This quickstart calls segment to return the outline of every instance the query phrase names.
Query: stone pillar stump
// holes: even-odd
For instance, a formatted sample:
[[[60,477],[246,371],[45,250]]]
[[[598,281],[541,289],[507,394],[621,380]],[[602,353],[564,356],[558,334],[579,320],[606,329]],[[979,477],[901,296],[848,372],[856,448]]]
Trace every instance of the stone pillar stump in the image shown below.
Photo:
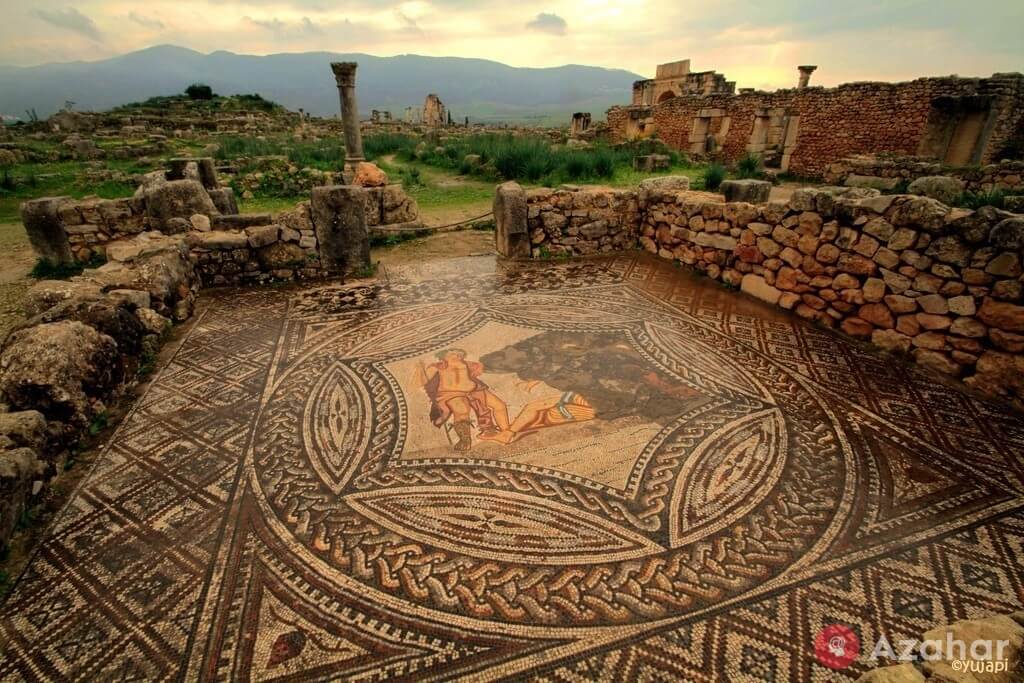
[[[313,187],[311,198],[311,214],[317,238],[321,262],[328,272],[347,276],[370,270],[370,249],[366,218],[367,191],[361,187],[348,185]]]
[[[493,205],[496,227],[496,250],[502,256],[514,258],[526,258],[531,256],[531,246],[527,220],[528,213],[526,193],[518,183],[510,181],[498,186]]]

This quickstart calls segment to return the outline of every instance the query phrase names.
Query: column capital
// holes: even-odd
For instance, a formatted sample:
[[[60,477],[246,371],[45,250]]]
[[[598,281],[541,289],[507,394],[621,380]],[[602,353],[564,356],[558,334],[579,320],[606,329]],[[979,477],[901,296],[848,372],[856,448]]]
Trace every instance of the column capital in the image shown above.
[[[358,64],[355,62],[332,62],[331,68],[335,76],[336,82],[339,87],[355,87],[355,75]]]

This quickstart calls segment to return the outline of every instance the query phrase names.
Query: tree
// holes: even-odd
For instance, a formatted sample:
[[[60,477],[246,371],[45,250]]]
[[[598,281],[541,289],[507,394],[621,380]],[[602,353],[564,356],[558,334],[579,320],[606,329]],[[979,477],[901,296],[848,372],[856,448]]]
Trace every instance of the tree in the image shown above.
[[[198,83],[194,83],[186,88],[185,92],[188,97],[193,100],[210,100],[216,96],[209,85]]]

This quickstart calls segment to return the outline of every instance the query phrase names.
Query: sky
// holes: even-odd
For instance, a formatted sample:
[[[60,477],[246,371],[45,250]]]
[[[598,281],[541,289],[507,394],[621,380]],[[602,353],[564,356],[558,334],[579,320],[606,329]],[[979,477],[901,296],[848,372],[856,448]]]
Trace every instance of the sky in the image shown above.
[[[537,67],[579,64],[625,69],[651,77],[657,64],[690,57],[692,70],[717,70],[742,87],[773,88],[794,86],[798,64],[818,64],[811,84],[828,85],[860,80],[901,80],[934,75],[986,76],[999,71],[1024,71],[1024,0],[898,0],[843,2],[829,0],[570,0],[213,0],[0,0],[0,64],[26,65],[105,58],[159,44],[173,44],[205,52],[221,50],[250,54],[315,51],[359,52],[382,56],[405,54],[486,58],[515,66]]]

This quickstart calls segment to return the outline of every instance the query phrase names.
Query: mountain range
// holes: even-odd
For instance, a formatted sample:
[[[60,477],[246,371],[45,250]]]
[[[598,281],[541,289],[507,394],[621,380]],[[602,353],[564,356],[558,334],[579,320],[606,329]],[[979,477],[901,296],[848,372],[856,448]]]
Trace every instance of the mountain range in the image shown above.
[[[258,93],[293,110],[301,108],[315,115],[328,116],[338,113],[338,95],[329,65],[331,61],[358,61],[357,96],[363,117],[373,109],[387,110],[400,119],[406,106],[421,106],[427,93],[437,93],[458,121],[468,115],[473,121],[496,122],[568,123],[572,112],[587,111],[599,119],[610,105],[629,103],[632,82],[643,77],[629,71],[577,65],[542,68],[521,68],[481,59],[403,55],[389,57],[322,52],[286,53],[258,56],[219,51],[208,54],[166,44],[99,61],[56,63],[28,67],[0,66],[0,115],[23,116],[31,109],[44,118],[64,107],[66,101],[74,102],[74,109],[99,111],[155,96],[177,94],[196,81],[208,84],[219,94]]]

